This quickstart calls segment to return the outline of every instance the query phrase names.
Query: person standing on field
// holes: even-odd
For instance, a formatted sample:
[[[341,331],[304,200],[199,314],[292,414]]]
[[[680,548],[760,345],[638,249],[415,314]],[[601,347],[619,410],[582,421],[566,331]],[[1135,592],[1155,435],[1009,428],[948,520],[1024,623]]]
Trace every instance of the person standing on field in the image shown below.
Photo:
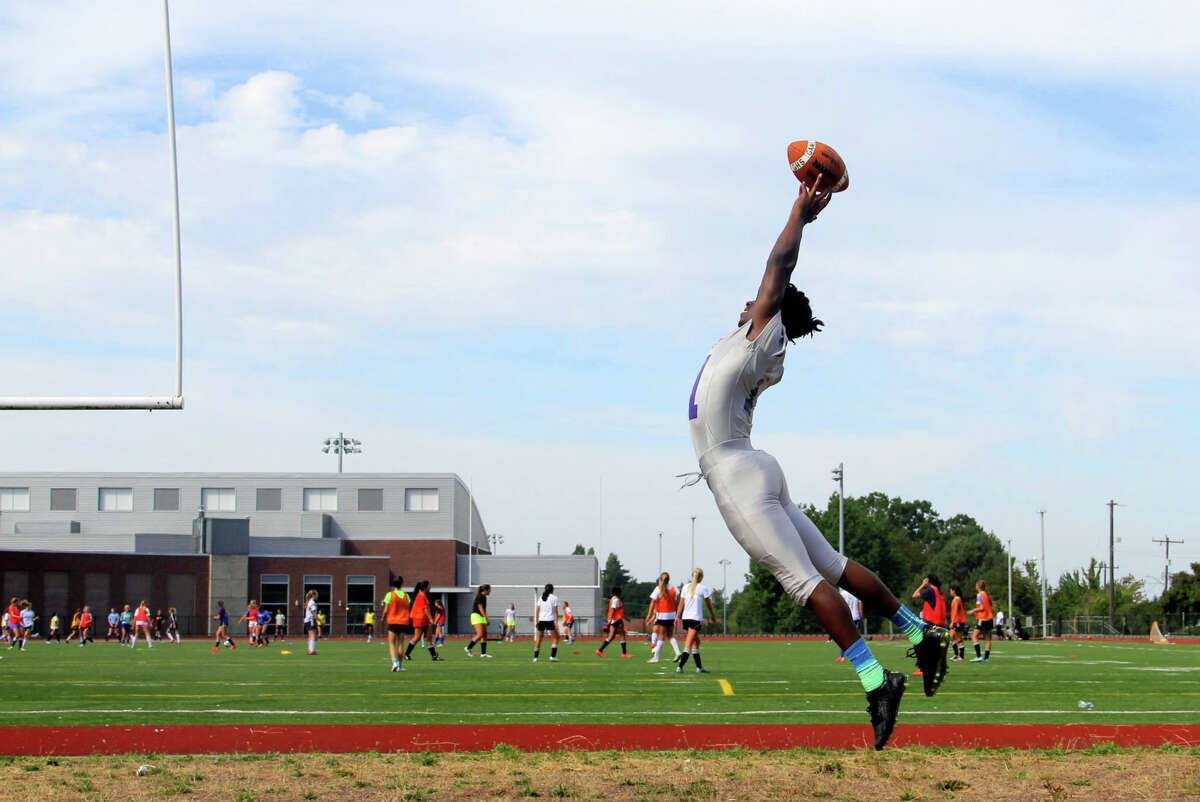
[[[382,601],[384,621],[387,628],[388,645],[392,672],[405,671],[403,664],[405,638],[412,636],[411,604],[408,596],[403,590],[403,577],[397,576],[393,579],[391,588]]]
[[[708,623],[716,624],[716,617],[711,601],[712,590],[701,582],[704,576],[703,570],[697,566],[693,571],[691,581],[682,588],[678,604],[678,617],[682,622],[685,638],[684,650],[678,661],[676,673],[682,673],[689,657],[696,663],[696,673],[708,673],[707,669],[703,668],[700,652],[700,630],[705,622],[704,609],[708,612]]]
[[[550,662],[558,662],[557,653],[559,641],[559,599],[554,593],[554,585],[547,583],[539,600],[535,603],[536,613],[536,627],[534,639],[533,662],[538,662],[541,644],[545,633],[550,632],[552,640]]]
[[[974,614],[977,620],[972,635],[972,641],[976,656],[970,662],[989,662],[994,626],[994,617],[991,599],[987,591],[985,580],[979,580],[976,584],[977,595],[975,607],[968,611],[968,614]],[[985,650],[981,657],[980,640],[984,642]]]
[[[951,588],[950,617],[952,640],[952,645],[954,652],[953,661],[960,662],[965,661],[965,637],[967,629],[967,617],[965,605],[963,601],[961,587],[954,584]]]

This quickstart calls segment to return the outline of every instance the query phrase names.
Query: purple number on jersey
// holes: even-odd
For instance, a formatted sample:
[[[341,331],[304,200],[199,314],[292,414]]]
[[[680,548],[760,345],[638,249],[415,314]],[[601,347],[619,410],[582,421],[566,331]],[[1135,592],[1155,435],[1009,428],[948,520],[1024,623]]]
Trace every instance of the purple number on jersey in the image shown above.
[[[692,388],[689,400],[689,420],[695,420],[698,416],[698,409],[695,403],[695,398],[699,382],[705,368],[712,354],[708,354],[697,376]]]

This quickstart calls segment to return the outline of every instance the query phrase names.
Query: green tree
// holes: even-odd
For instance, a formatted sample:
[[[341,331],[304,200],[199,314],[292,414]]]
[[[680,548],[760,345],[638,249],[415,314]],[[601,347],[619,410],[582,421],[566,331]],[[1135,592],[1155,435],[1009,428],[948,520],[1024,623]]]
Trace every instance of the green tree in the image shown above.
[[[614,553],[610,553],[601,574],[601,578],[605,593],[609,592],[613,586],[626,586],[634,580]]]
[[[572,555],[585,555],[586,553],[585,547],[581,544],[577,544],[572,552]]]

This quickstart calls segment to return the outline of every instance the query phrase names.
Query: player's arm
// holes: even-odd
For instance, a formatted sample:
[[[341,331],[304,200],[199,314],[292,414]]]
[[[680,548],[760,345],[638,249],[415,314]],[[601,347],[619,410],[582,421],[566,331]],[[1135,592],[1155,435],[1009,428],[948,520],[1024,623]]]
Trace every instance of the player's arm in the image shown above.
[[[716,615],[710,598],[705,596],[704,603],[705,607],[709,614],[709,622],[716,624]]]
[[[927,576],[923,581],[921,585],[912,593],[912,598],[921,598],[921,592],[929,586],[929,581]]]
[[[793,204],[787,221],[770,254],[753,309],[753,324],[749,339],[754,339],[766,324],[780,309],[785,291],[797,262],[798,252],[804,226],[813,221],[829,202],[832,194],[818,192],[822,176],[818,177],[811,188],[801,185],[799,196]]]

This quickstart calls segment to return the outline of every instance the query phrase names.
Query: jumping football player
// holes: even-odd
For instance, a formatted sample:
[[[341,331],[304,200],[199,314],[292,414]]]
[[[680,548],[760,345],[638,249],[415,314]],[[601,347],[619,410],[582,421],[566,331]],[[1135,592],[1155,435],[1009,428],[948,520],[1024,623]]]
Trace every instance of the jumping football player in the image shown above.
[[[814,318],[807,297],[790,283],[804,229],[828,204],[831,194],[819,192],[820,178],[810,187],[802,186],[769,258],[756,299],[746,303],[735,331],[718,341],[709,352],[692,387],[688,406],[690,434],[702,473],[731,532],[750,557],[771,571],[793,598],[810,609],[852,663],[866,692],[876,748],[881,750],[892,734],[907,676],[884,670],[856,629],[837,587],[849,589],[870,608],[888,616],[911,642],[918,666],[924,673],[926,695],[935,693],[944,675],[949,636],[947,630],[929,627],[897,600],[872,571],[838,553],[791,499],[782,470],[773,456],[753,448],[749,440],[755,403],[762,392],[781,380],[787,343],[820,330],[823,322]]]

